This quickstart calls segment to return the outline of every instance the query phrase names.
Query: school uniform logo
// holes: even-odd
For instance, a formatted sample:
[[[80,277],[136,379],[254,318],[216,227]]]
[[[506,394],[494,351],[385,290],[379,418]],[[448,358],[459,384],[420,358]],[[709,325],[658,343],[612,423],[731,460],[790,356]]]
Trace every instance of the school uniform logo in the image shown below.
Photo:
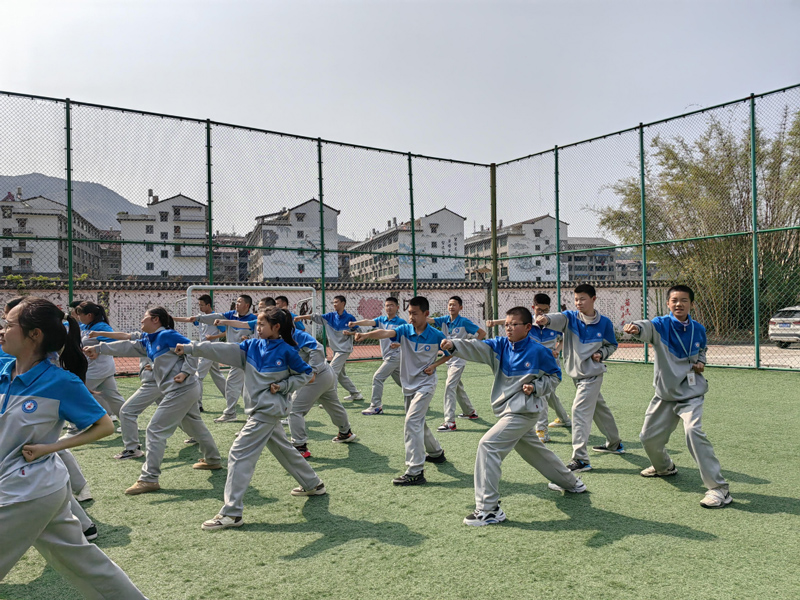
[[[601,333],[597,333],[597,337],[599,338],[603,336],[602,335]]]
[[[431,347],[430,345],[425,345],[424,348],[425,351],[430,351]]]
[[[283,362],[281,360],[277,360],[276,362],[276,366],[282,366]]]
[[[159,345],[157,345],[156,348],[157,351],[161,349],[161,346]]]
[[[529,362],[525,362],[525,366],[526,368],[530,368],[531,367],[531,363]]]
[[[39,406],[35,400],[28,400],[23,403],[22,407],[22,411],[29,414],[35,412]]]
[[[699,348],[700,344],[699,342],[696,342],[695,345],[696,348]]]

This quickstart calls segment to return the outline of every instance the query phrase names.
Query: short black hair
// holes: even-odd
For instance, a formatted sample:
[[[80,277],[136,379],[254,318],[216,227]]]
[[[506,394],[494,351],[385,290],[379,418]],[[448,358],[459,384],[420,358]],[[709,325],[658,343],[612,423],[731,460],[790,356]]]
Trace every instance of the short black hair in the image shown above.
[[[399,306],[399,302],[397,298],[391,296],[386,298],[385,302],[392,302]]]
[[[590,284],[584,283],[577,286],[574,291],[576,295],[580,293],[585,293],[591,297],[596,297],[596,292],[595,288]]]
[[[512,316],[518,318],[522,324],[532,324],[533,320],[530,310],[525,307],[521,306],[510,308],[506,313],[507,316]]]
[[[68,305],[70,309],[75,309],[84,301],[82,300],[73,300],[73,301],[68,304],[70,305]]]
[[[539,304],[549,306],[551,305],[551,299],[547,294],[543,293],[537,293],[534,297],[534,304]]]
[[[680,284],[679,285],[675,285],[669,288],[667,294],[668,299],[673,292],[681,292],[688,293],[691,302],[694,302],[694,292],[689,286]]]
[[[409,306],[414,306],[419,308],[422,312],[426,312],[430,310],[428,298],[421,296],[417,296],[412,298],[409,302]]]
[[[282,295],[275,297],[275,302],[280,301],[288,305],[289,303],[289,301],[287,297]]]
[[[454,300],[458,302],[459,306],[462,306],[463,308],[463,303],[462,298],[456,295],[449,297],[449,300]]]
[[[345,297],[342,295],[336,295],[335,297],[334,295],[334,300],[338,300],[346,305],[347,302]]]
[[[267,307],[276,306],[276,302],[274,298],[270,297],[265,297],[260,300],[260,302],[263,302],[266,308]]]
[[[210,295],[208,294],[202,294],[198,299],[198,301],[201,301],[205,303],[205,304],[212,305],[212,299]]]
[[[237,297],[244,299],[247,304],[251,307],[253,302],[252,297],[246,294],[242,294]]]

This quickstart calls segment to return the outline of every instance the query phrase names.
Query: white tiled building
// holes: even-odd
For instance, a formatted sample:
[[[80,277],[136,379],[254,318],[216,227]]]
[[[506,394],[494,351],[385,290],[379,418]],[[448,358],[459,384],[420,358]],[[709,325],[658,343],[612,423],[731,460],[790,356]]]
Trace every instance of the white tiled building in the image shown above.
[[[181,242],[196,243],[207,243],[206,205],[180,194],[163,200],[154,195],[143,212],[138,214],[118,213],[117,219],[120,223],[122,240],[143,241],[147,244],[122,244],[120,276],[145,279],[161,278],[197,280],[207,277],[207,253],[204,247],[182,246]],[[158,244],[165,241],[181,244],[173,246]]]
[[[256,217],[256,225],[247,237],[246,246],[262,246],[272,248],[286,248],[286,250],[260,249],[250,249],[249,281],[253,282],[298,279],[320,279],[322,274],[320,223],[320,202],[313,198],[296,206],[273,213]],[[325,253],[325,279],[337,279],[339,274],[337,249],[339,237],[337,229],[339,211],[323,203],[323,214],[325,246],[335,251]]]

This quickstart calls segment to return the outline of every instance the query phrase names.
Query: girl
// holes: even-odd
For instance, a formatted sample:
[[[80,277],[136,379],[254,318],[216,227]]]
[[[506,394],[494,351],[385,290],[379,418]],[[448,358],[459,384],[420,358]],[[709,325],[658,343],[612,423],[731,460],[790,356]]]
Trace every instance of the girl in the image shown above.
[[[290,492],[297,497],[326,494],[325,486],[314,471],[289,442],[279,421],[288,415],[290,394],[312,380],[312,368],[300,359],[292,333],[292,322],[285,312],[273,306],[258,314],[256,330],[259,339],[248,339],[239,344],[202,342],[176,345],[174,352],[179,355],[187,354],[211,359],[243,369],[245,373],[244,399],[247,421],[231,448],[228,459],[228,473],[224,496],[224,504],[218,515],[202,524],[204,531],[242,526],[243,499],[253,474],[255,466],[265,445],[281,464],[301,485]]]
[[[3,392],[0,407],[0,537],[3,541],[3,550],[0,554],[0,581],[32,545],[36,547],[50,565],[77,587],[86,598],[140,599],[145,598],[120,568],[99,549],[85,539],[79,523],[70,510],[71,494],[67,469],[56,453],[61,450],[96,441],[113,433],[113,425],[105,410],[95,400],[82,382],[87,370],[87,361],[81,353],[78,323],[70,317],[67,330],[62,323],[66,315],[57,307],[45,299],[32,298],[25,300],[11,310],[4,328],[0,333],[0,345],[13,358],[0,358],[0,388]],[[58,435],[66,418],[85,431],[77,435],[59,440]],[[63,368],[56,367],[48,358],[48,354],[62,349],[58,360]]]
[[[147,357],[153,364],[153,374],[157,385],[163,397],[148,425],[146,432],[147,455],[139,480],[124,492],[130,496],[160,490],[159,479],[166,442],[179,424],[191,436],[197,440],[204,457],[192,466],[196,469],[213,470],[222,469],[219,451],[199,412],[198,403],[200,394],[199,383],[196,376],[197,361],[189,357],[180,357],[169,351],[178,344],[184,344],[190,341],[174,330],[174,321],[163,307],[148,309],[141,321],[143,335],[140,340],[105,342],[84,348],[84,352],[91,358],[101,355]]]
[[[118,391],[115,378],[116,367],[112,356],[104,356],[98,358],[90,359],[86,380],[86,386],[97,395],[99,403],[106,407],[109,414],[113,415],[112,420],[116,419],[124,402],[124,397]],[[83,346],[91,345],[112,340],[106,337],[101,337],[96,339],[88,337],[91,331],[113,332],[103,307],[90,301],[84,301],[75,308],[76,315],[81,324],[82,340]]]

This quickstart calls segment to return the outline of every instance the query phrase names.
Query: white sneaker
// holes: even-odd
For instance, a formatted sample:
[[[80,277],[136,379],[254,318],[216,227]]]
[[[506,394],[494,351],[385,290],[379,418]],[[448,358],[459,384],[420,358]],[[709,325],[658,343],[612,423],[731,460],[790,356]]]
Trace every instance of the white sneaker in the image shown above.
[[[85,502],[93,499],[93,498],[88,481],[76,496],[75,494],[76,501],[80,502]]]
[[[343,399],[346,401],[357,401],[364,400],[364,398],[361,393],[356,393],[358,394],[353,394],[348,396]]]
[[[122,433],[122,429],[121,426],[118,426],[115,430],[116,433]]]
[[[703,499],[700,503],[703,508],[720,508],[732,503],[732,498],[730,495],[728,490],[723,488],[715,488],[707,491]]]
[[[546,443],[550,441],[549,431],[545,430],[537,430],[536,433],[541,442]]]
[[[563,421],[559,418],[556,418],[556,419],[548,424],[548,427],[572,427],[572,422],[568,420],[569,421]]]
[[[665,477],[674,475],[678,472],[676,467],[674,463],[669,466],[667,470],[663,471],[657,471],[653,465],[641,471],[640,474],[643,477]]]
[[[558,491],[573,493],[582,493],[588,491],[585,485],[582,481],[580,477],[578,477],[576,486],[572,488],[564,488],[552,482],[551,481],[548,485],[549,490]]]
[[[502,509],[499,506],[492,510],[481,510],[477,509],[471,514],[464,518],[463,522],[465,525],[476,526],[482,526],[501,523],[506,520],[506,516]]]
[[[119,420],[117,415],[113,414],[111,414],[110,417],[112,421],[112,422],[116,422]]]
[[[214,419],[215,424],[216,423],[220,423],[233,422],[237,420],[236,414],[232,415],[227,415],[223,413],[222,415]]]
[[[206,521],[201,525],[201,529],[206,530],[216,530],[236,527],[240,527],[244,524],[242,517],[231,517],[218,514],[213,518]]]
[[[287,418],[285,419],[281,419],[280,423],[284,426],[288,426],[289,424],[289,419]]]

